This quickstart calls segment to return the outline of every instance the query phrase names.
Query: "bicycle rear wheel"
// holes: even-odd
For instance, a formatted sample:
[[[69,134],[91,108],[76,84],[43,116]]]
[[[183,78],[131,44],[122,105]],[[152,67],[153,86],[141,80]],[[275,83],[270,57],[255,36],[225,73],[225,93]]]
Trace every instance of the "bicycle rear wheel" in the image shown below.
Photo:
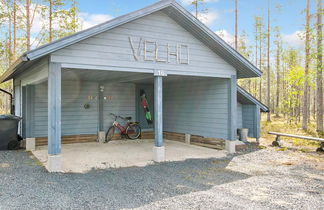
[[[114,135],[115,131],[115,127],[113,126],[111,126],[108,130],[106,134],[105,142],[107,142],[111,141]]]
[[[126,134],[128,138],[134,140],[139,138],[141,134],[141,129],[139,125],[137,124],[129,124],[126,130]]]

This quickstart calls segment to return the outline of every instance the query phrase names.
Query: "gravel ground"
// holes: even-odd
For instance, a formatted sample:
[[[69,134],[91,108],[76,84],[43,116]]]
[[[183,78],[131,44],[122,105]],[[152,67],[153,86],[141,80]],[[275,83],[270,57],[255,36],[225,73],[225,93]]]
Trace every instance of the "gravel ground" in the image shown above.
[[[309,158],[305,154],[289,151],[280,151],[270,148],[265,149],[245,151],[235,155],[220,159],[209,159],[201,160],[193,159],[180,162],[171,162],[140,167],[123,168],[119,169],[93,170],[85,174],[49,174],[45,170],[33,156],[23,151],[0,151],[0,209],[125,209],[129,208],[150,209],[296,209],[323,209],[324,203],[324,155],[316,155]]]

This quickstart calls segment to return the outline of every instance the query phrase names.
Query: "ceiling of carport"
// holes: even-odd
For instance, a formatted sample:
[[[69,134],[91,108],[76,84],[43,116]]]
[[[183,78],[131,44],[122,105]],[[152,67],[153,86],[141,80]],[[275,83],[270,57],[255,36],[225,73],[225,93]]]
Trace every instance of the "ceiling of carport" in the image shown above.
[[[154,84],[154,78],[153,74],[147,73],[124,72],[111,71],[99,70],[74,69],[63,69],[62,76],[62,80],[67,81],[76,80],[81,81],[85,81],[108,82],[128,82],[144,84]],[[169,75],[164,78],[164,82],[169,82],[178,81],[204,79],[209,78],[207,77],[184,76],[176,75]]]

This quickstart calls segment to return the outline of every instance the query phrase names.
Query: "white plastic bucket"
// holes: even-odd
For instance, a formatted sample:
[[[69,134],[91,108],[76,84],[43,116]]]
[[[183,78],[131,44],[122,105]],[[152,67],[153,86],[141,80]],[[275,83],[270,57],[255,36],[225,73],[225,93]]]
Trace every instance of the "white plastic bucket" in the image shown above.
[[[243,141],[247,141],[248,133],[248,128],[242,128],[240,129],[239,130],[239,140]]]

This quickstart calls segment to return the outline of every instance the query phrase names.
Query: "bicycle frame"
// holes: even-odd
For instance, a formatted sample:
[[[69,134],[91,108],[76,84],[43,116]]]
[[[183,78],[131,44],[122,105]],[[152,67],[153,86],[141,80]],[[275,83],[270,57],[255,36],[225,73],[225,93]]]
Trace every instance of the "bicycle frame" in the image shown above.
[[[108,130],[106,134],[106,141],[104,142],[109,142],[113,137],[115,133],[116,128],[119,130],[122,137],[126,137],[133,140],[139,138],[141,134],[141,129],[137,122],[131,122],[132,117],[123,117],[110,113],[111,116],[112,114],[114,120],[112,125]],[[119,118],[126,122],[124,125],[123,125],[116,120]]]
[[[112,114],[112,113],[110,114],[114,116],[114,119],[113,126],[119,129],[121,133],[122,134],[126,134],[126,131],[129,124],[129,122],[127,122],[125,126],[122,126],[117,120],[117,118],[121,118],[121,119],[125,120],[125,119],[119,116]]]
[[[120,124],[120,123],[115,120],[113,123],[113,126],[119,129],[122,134],[126,134],[127,125],[126,127],[125,125],[125,127]]]

